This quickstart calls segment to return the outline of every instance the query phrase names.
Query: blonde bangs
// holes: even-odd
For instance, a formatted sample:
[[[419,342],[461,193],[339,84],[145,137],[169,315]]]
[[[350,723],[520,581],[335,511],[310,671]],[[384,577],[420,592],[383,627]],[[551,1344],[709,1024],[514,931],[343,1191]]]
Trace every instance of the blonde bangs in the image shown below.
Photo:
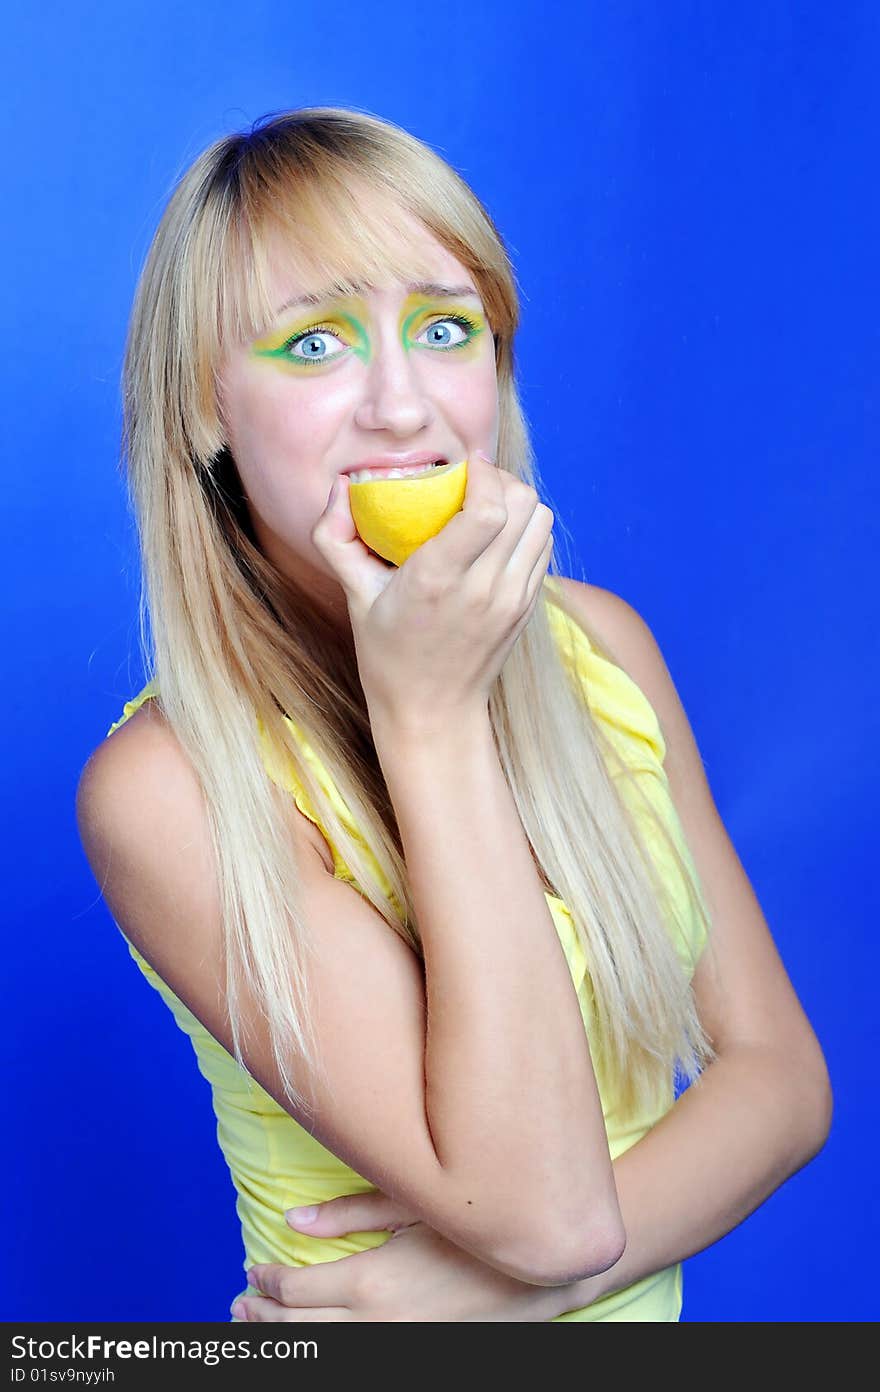
[[[267,151],[258,132],[216,171],[223,185],[216,189],[218,203],[228,214],[223,245],[211,249],[217,269],[220,344],[242,344],[267,332],[278,316],[267,285],[270,247],[283,248],[284,266],[304,294],[328,291],[348,295],[395,279],[406,282],[432,279],[435,267],[409,235],[402,213],[418,221],[468,269],[475,278],[493,328],[512,338],[519,316],[511,268],[489,217],[455,173],[435,156],[426,189],[425,149],[402,131],[391,160],[386,143],[377,140],[373,164],[360,127],[357,159],[352,159],[338,133],[320,143],[298,128],[271,128],[273,140]]]
[[[267,289],[269,253],[273,245],[283,249],[284,266],[300,294],[359,294],[364,288],[393,280],[414,281],[432,278],[431,260],[400,227],[399,205],[366,189],[356,191],[323,175],[313,181],[282,179],[277,190],[257,189],[255,199],[246,198],[243,233],[246,243],[243,271],[236,288],[240,311],[236,318],[248,340],[267,332],[276,321],[278,308]]]

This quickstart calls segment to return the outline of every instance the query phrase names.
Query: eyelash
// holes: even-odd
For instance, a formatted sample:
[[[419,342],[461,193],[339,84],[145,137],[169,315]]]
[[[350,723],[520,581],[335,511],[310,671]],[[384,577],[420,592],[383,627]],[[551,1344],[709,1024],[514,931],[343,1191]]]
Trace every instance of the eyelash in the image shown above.
[[[298,364],[313,365],[324,365],[329,359],[295,357],[287,352],[291,347],[317,333],[328,333],[338,337],[336,330],[329,325],[316,323],[294,335],[282,345],[282,351]],[[468,331],[468,337],[458,344],[446,345],[434,345],[437,351],[448,352],[465,346],[471,341],[479,326],[471,317],[462,312],[439,316],[431,320],[430,324],[426,324],[421,331],[436,324],[451,321]]]

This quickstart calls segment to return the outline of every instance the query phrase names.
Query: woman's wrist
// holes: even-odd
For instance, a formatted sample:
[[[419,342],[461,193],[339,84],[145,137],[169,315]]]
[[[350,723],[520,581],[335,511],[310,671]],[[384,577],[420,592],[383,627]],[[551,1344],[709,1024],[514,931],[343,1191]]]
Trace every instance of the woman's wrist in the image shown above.
[[[412,756],[440,760],[446,757],[455,757],[467,749],[471,743],[493,738],[488,706],[473,705],[453,713],[414,711],[405,718],[398,713],[393,717],[384,711],[370,708],[369,715],[374,743],[381,759],[384,753],[390,757],[396,755],[403,760]]]

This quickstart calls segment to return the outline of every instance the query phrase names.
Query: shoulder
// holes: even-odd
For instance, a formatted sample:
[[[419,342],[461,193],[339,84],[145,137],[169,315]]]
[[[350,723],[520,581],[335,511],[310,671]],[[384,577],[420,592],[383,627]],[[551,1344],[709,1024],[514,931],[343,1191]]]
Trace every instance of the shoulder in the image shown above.
[[[663,660],[660,651],[648,625],[636,609],[620,596],[605,588],[569,577],[559,576],[558,581],[562,595],[571,613],[583,623],[589,633],[594,633],[613,659],[633,680],[642,685],[637,673],[647,674],[650,683],[657,685],[656,674],[650,670]],[[651,693],[644,687],[647,696],[651,699]]]
[[[77,792],[77,801],[114,789],[120,795],[127,789],[132,792],[155,777],[164,780],[172,773],[175,782],[188,772],[190,765],[179,742],[157,703],[150,699],[113,727],[111,732],[92,751],[81,772]]]
[[[80,840],[96,876],[116,845],[147,835],[166,837],[173,827],[180,836],[204,835],[206,824],[203,788],[190,759],[156,700],[146,700],[95,747],[81,771],[76,792],[76,817]],[[298,809],[293,798],[286,799],[291,833],[318,852],[329,874],[334,870],[332,855],[319,829]]]
[[[95,747],[81,771],[76,792],[76,818],[82,845],[96,875],[110,853],[112,844],[122,840],[130,829],[142,834],[164,823],[170,813],[178,821],[197,805],[200,789],[196,774],[177,738],[155,701],[147,701]]]
[[[619,595],[607,589],[566,577],[560,577],[560,587],[574,615],[582,619],[589,630],[595,633],[613,660],[641,690],[656,714],[666,746],[664,767],[676,806],[681,814],[698,817],[714,807],[714,801],[692,727],[660,646],[649,625],[636,608]]]

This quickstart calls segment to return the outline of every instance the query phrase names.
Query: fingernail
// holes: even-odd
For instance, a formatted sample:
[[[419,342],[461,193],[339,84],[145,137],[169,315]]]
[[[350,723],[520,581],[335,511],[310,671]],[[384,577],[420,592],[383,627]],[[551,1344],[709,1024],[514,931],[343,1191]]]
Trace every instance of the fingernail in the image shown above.
[[[338,474],[330,491],[330,492],[327,504],[328,509],[333,503],[338,493],[340,484],[340,478]]]
[[[230,1313],[238,1319],[243,1320],[247,1320],[247,1311],[245,1306],[242,1302],[237,1300],[232,1304]]]
[[[487,456],[482,450],[477,450],[476,454],[486,462],[490,464],[495,462]]]
[[[285,1217],[290,1223],[300,1225],[307,1225],[313,1222],[317,1217],[319,1205],[310,1205],[291,1209],[285,1213]]]

